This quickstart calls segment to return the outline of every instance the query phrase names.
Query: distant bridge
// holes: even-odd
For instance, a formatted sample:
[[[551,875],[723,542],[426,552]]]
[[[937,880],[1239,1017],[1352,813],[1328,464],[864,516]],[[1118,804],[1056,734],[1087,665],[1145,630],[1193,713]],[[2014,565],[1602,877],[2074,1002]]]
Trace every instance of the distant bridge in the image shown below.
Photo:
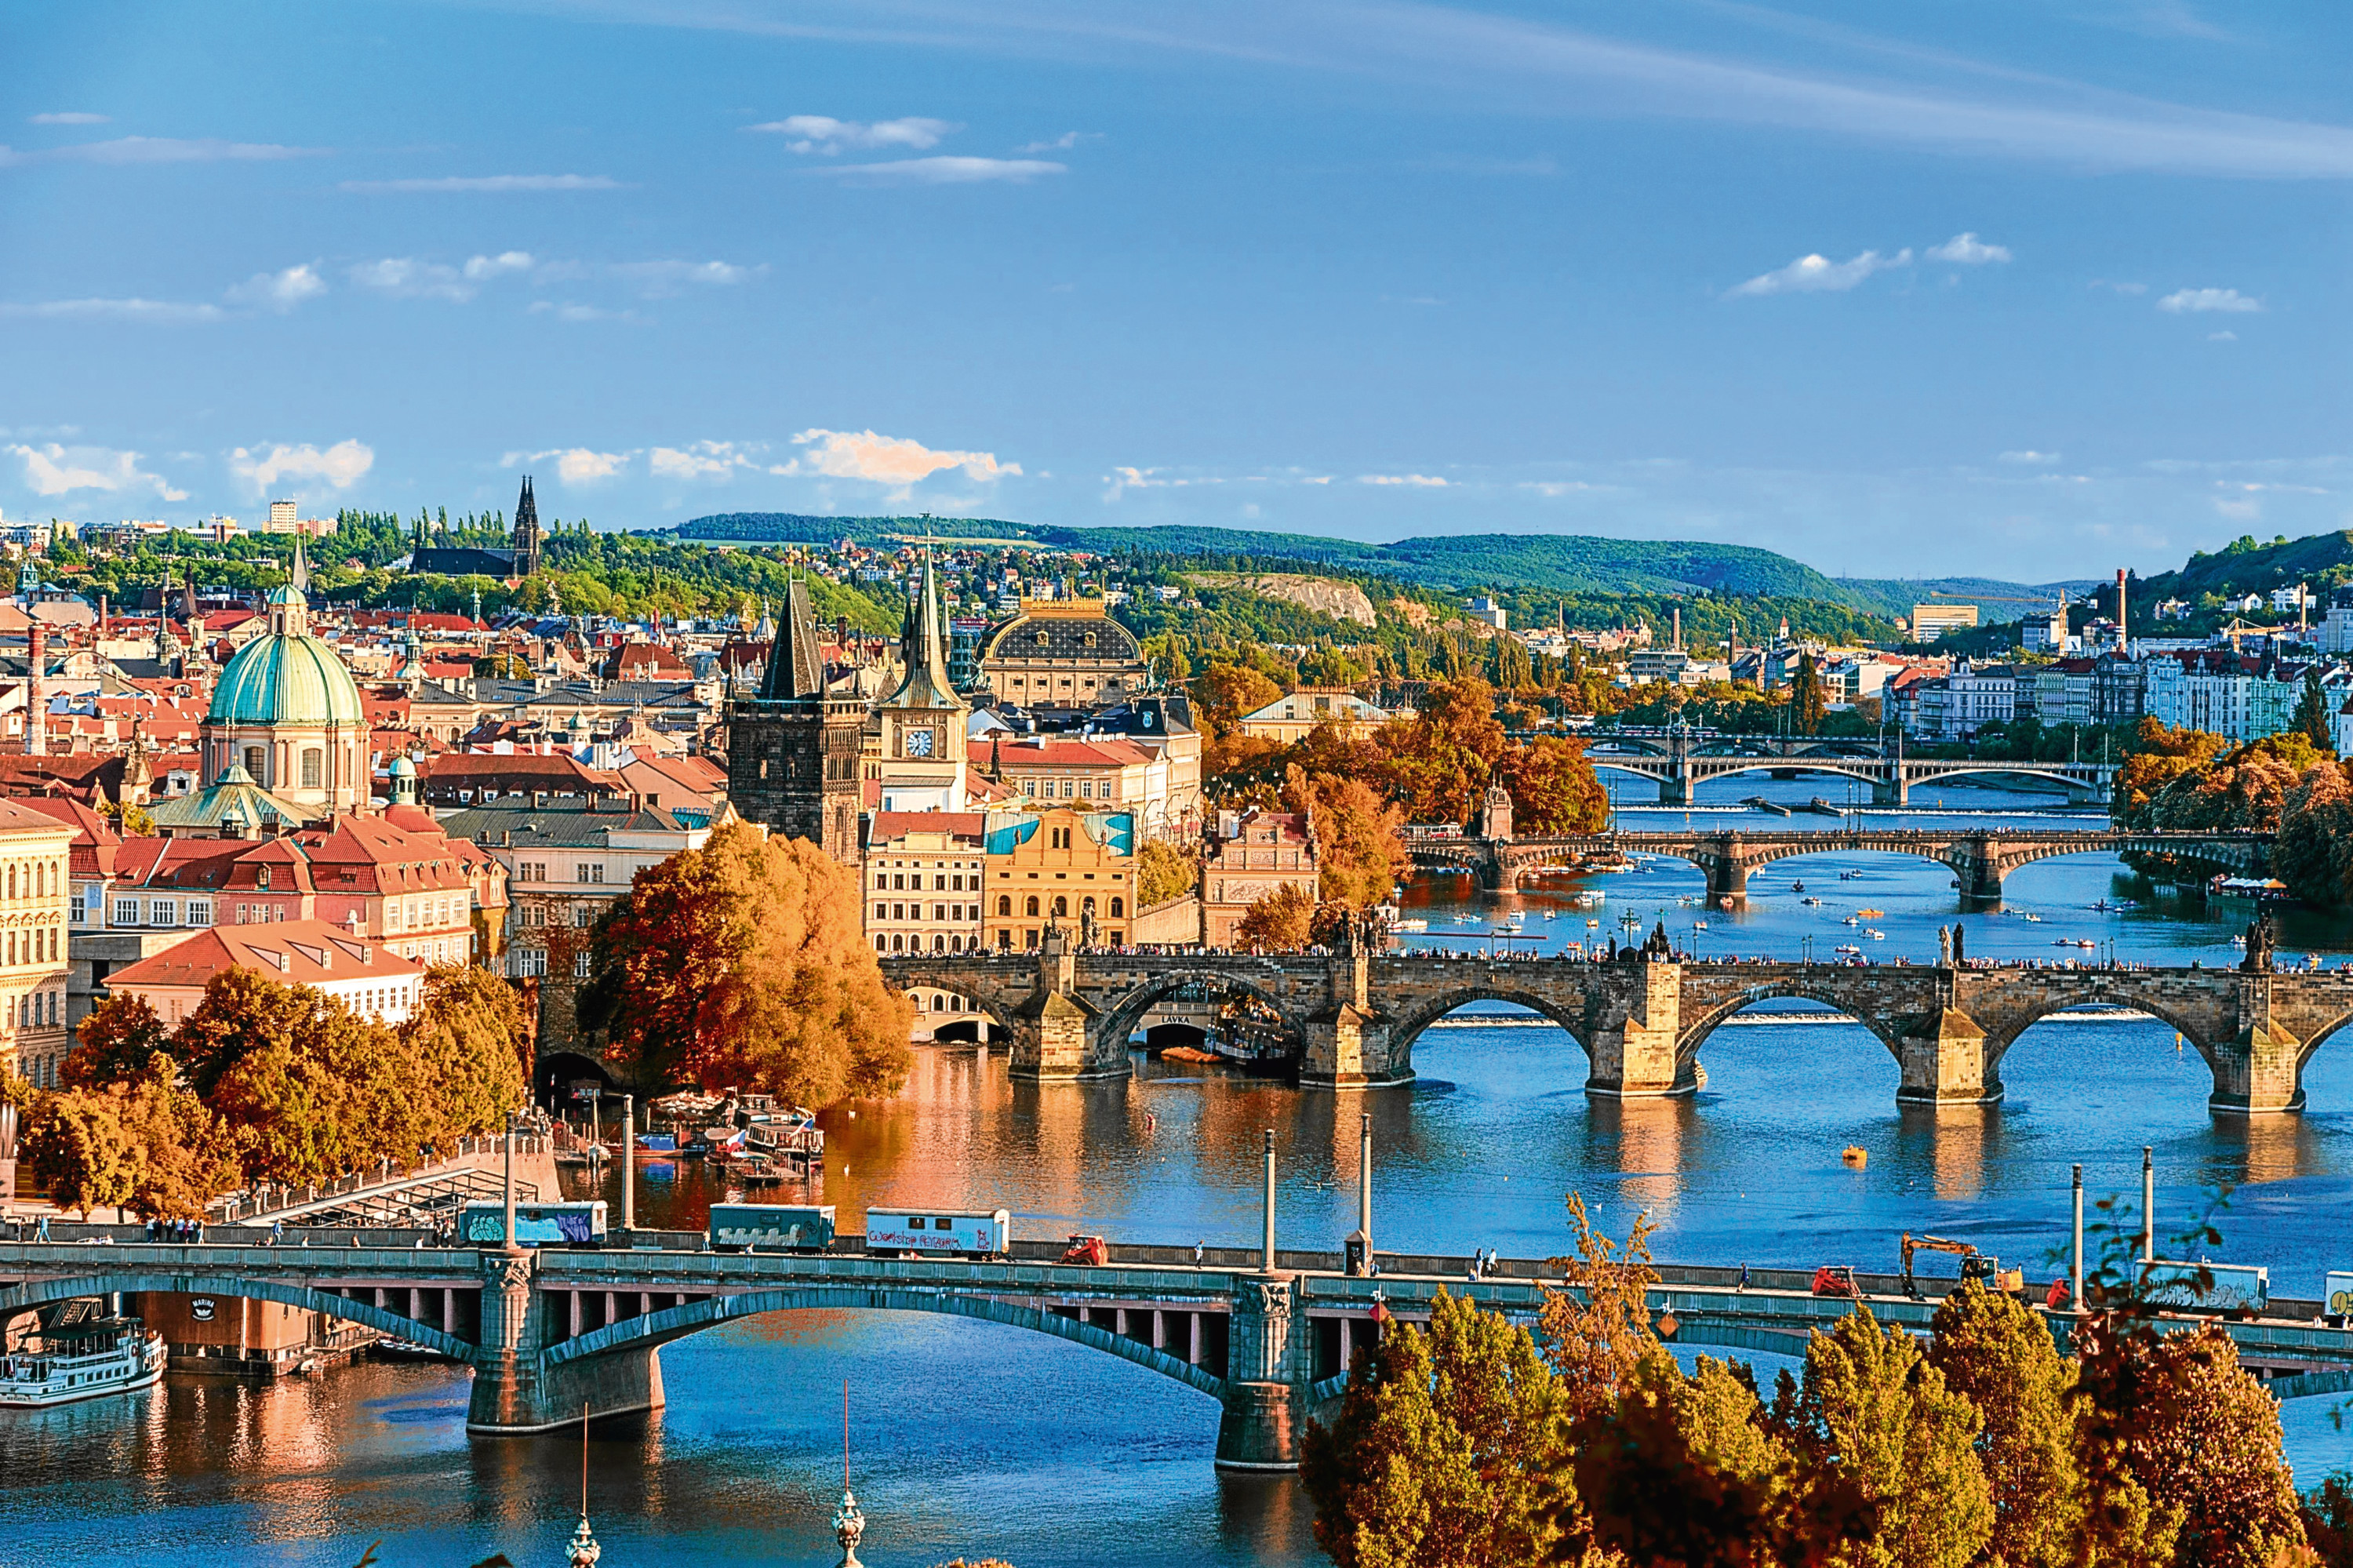
[[[2264,832],[2131,832],[2113,830],[2054,831],[1854,828],[1813,830],[1616,832],[1584,835],[1485,838],[1445,829],[1408,830],[1407,843],[1418,867],[1471,869],[1491,888],[1511,887],[1531,871],[1627,854],[1664,855],[1691,862],[1705,871],[1710,901],[1745,897],[1748,874],[1759,866],[1790,857],[1835,853],[1889,853],[1931,859],[1954,870],[1965,903],[1978,906],[2000,901],[2004,875],[2020,866],[2053,856],[2098,853],[2165,854],[2233,874],[2263,875],[2274,836]]]
[[[1662,805],[1690,805],[1698,785],[1752,772],[1792,779],[1802,772],[1833,775],[1870,784],[1873,805],[1907,806],[1914,786],[1981,779],[2038,779],[2063,788],[2070,802],[2108,804],[2118,766],[2105,762],[2053,762],[1907,758],[1865,742],[1823,738],[1767,740],[1762,737],[1720,738],[1712,742],[1678,732],[1655,738],[1599,733],[1588,744],[1585,758],[1594,768],[1641,776],[1657,782]]]
[[[1197,1261],[1192,1248],[1118,1246],[1108,1267],[1060,1266],[1058,1245],[1019,1242],[1007,1262],[868,1255],[855,1237],[825,1255],[739,1254],[676,1249],[535,1250],[0,1243],[0,1324],[47,1301],[112,1293],[246,1298],[311,1310],[433,1348],[470,1367],[470,1432],[522,1436],[664,1404],[659,1346],[702,1330],[773,1311],[812,1308],[924,1311],[1052,1334],[1181,1383],[1223,1405],[1215,1457],[1221,1468],[1277,1471],[1295,1467],[1304,1420],[1342,1394],[1354,1349],[1378,1338],[1376,1305],[1408,1321],[1427,1317],[1440,1288],[1526,1320],[1562,1281],[1552,1264],[1508,1260],[1489,1277],[1472,1278],[1471,1259],[1384,1255],[1377,1277],[1349,1277],[1331,1254],[1215,1251]],[[1653,1312],[1672,1315],[1674,1342],[1803,1354],[1809,1333],[1850,1315],[1855,1304],[1810,1295],[1804,1272],[1757,1272],[1744,1288],[1735,1269],[1667,1267],[1648,1299]],[[2303,1375],[2282,1392],[2317,1393],[2344,1385],[2353,1369],[2353,1331],[2279,1317],[2224,1325],[2250,1361]],[[1881,1321],[1925,1329],[1936,1304],[1898,1295],[1894,1280],[1866,1276],[1867,1306]]]
[[[2000,1099],[2000,1061],[2019,1035],[2040,1019],[2091,1005],[2121,1006],[2154,1013],[2195,1045],[2211,1070],[2211,1110],[2243,1116],[2300,1109],[2304,1064],[2353,1017],[2353,970],[2272,972],[2267,969],[1978,967],[1650,961],[1630,950],[1619,960],[1480,957],[1425,951],[1300,954],[1080,952],[1055,929],[1036,954],[907,955],[881,960],[884,976],[898,988],[934,987],[968,997],[1010,1040],[1012,1074],[1038,1081],[1122,1077],[1130,1072],[1129,1035],[1153,1006],[1185,986],[1255,999],[1271,1011],[1294,1046],[1302,1086],[1345,1089],[1410,1082],[1413,1042],[1434,1022],[1473,1001],[1501,1001],[1525,1007],[1556,1022],[1585,1054],[1588,1094],[1621,1099],[1690,1095],[1704,1084],[1701,1050],[1725,1020],[1765,1000],[1801,997],[1854,1018],[1887,1048],[1898,1066],[1897,1100],[1926,1105],[1979,1104]]]

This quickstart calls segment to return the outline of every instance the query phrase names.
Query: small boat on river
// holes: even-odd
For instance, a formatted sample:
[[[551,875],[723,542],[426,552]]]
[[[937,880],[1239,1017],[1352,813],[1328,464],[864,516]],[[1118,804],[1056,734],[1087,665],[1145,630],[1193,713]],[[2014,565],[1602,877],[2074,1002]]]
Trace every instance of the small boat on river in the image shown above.
[[[161,1337],[135,1319],[109,1315],[101,1298],[76,1298],[40,1308],[22,1335],[0,1350],[0,1408],[46,1408],[148,1387],[161,1380],[167,1351]]]

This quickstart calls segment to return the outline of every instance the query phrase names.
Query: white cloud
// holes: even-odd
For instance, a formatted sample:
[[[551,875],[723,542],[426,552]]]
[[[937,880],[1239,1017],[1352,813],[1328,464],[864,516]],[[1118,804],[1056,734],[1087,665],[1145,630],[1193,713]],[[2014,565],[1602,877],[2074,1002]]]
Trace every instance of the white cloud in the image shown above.
[[[494,256],[478,254],[469,259],[462,268],[463,276],[470,281],[481,281],[514,272],[528,272],[533,267],[533,259],[529,253],[519,250],[508,250]]]
[[[616,311],[574,302],[551,302],[534,301],[528,308],[529,314],[550,314],[561,321],[574,323],[607,321],[633,321],[638,319],[635,311],[624,310]]]
[[[139,468],[141,453],[89,446],[69,447],[52,443],[40,447],[15,444],[5,450],[24,461],[26,482],[37,495],[53,496],[80,490],[95,490],[111,493],[152,488],[160,499],[169,502],[185,501],[188,493],[173,487],[166,479]]]
[[[637,451],[604,452],[583,447],[569,449],[554,449],[533,452],[508,452],[501,458],[501,466],[512,468],[523,462],[538,462],[552,458],[556,459],[558,478],[566,485],[575,487],[591,485],[613,479],[638,455]]]
[[[37,125],[83,125],[105,123],[110,120],[106,115],[83,111],[57,111],[33,114],[27,122]]]
[[[1521,488],[1533,491],[1548,498],[1557,498],[1567,494],[1609,491],[1616,487],[1597,485],[1585,482],[1546,481],[1542,482],[1523,482]]]
[[[2259,299],[2243,295],[2233,288],[2185,288],[2162,298],[2158,303],[2158,309],[2172,313],[2259,313],[2264,308]]]
[[[1023,155],[1057,151],[1071,151],[1083,142],[1101,140],[1101,133],[1071,131],[1051,139],[1033,142],[1014,148],[1015,154]]]
[[[258,495],[284,489],[286,481],[297,481],[296,487],[315,490],[319,484],[345,491],[371,470],[374,460],[373,450],[356,440],[348,439],[323,450],[309,443],[294,446],[276,443],[266,453],[240,447],[230,454],[229,466]]]
[[[1854,288],[1876,272],[1910,266],[1914,253],[1907,248],[1888,258],[1874,249],[1867,250],[1844,262],[1833,262],[1820,254],[1809,254],[1778,270],[1755,277],[1727,291],[1729,297],[1749,297],[1808,291],[1843,291]]]
[[[835,165],[809,171],[851,177],[862,183],[936,185],[998,182],[1021,184],[1040,176],[1069,172],[1066,164],[1053,161],[944,155],[882,163]]]
[[[833,478],[850,479],[904,487],[945,469],[959,468],[972,480],[987,481],[1023,472],[1018,463],[1001,462],[990,452],[930,450],[913,439],[882,437],[871,429],[850,433],[812,428],[792,437],[795,443],[811,449],[780,471],[811,472]]]
[[[1973,231],[1957,235],[1944,244],[1927,249],[1924,253],[1927,260],[1962,265],[1979,265],[1992,263],[2007,263],[2012,260],[2012,254],[2006,247],[1981,242]]]
[[[684,286],[732,286],[766,270],[765,266],[749,267],[715,260],[696,262],[680,260],[657,260],[610,264],[602,270],[610,276],[636,284],[649,298],[677,294]]]
[[[0,315],[48,319],[112,320],[167,324],[182,324],[222,320],[225,313],[213,304],[155,301],[140,298],[91,298],[0,304]]]
[[[622,184],[605,175],[506,175],[481,176],[453,176],[340,182],[338,188],[346,192],[363,194],[427,194],[448,193],[492,194],[608,190],[623,188]]]
[[[2208,341],[2225,342],[2233,342],[2238,341],[2238,334],[2234,332],[2227,330],[2208,334]]]
[[[43,150],[23,151],[0,145],[0,166],[39,162],[68,161],[109,164],[134,164],[228,161],[277,161],[321,154],[324,150],[276,144],[235,143],[217,139],[179,139],[134,136]]]
[[[1358,475],[1358,482],[1384,486],[1447,487],[1451,482],[1442,477],[1416,474],[1398,475]]]
[[[677,480],[715,480],[727,478],[736,468],[756,466],[752,458],[731,442],[702,440],[683,449],[655,447],[649,453],[649,466],[655,476]]]
[[[348,279],[355,285],[399,298],[433,298],[462,302],[473,299],[480,290],[459,268],[416,258],[387,258],[352,265],[347,270]]]
[[[937,144],[946,134],[959,128],[950,122],[924,117],[910,117],[871,122],[848,122],[820,115],[795,115],[785,119],[744,127],[747,132],[779,134],[788,137],[787,148],[797,154],[835,154],[846,149],[881,149],[902,148],[921,152]]]
[[[302,263],[273,272],[260,272],[227,291],[227,297],[235,302],[260,305],[282,313],[328,291],[328,286],[312,263]]]
[[[2000,452],[1998,461],[2006,464],[2027,466],[2047,467],[2058,463],[2062,454],[2033,450],[2017,450]]]

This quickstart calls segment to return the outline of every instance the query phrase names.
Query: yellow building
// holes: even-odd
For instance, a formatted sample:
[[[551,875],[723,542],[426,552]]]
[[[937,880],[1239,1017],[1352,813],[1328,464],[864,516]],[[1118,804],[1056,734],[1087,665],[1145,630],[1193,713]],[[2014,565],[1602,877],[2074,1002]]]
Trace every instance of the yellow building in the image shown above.
[[[1082,712],[1116,704],[1143,691],[1149,671],[1134,636],[1110,618],[1102,599],[1023,599],[1018,618],[990,634],[980,652],[979,668],[984,682],[998,699],[1027,708]]]
[[[1385,710],[1344,688],[1303,687],[1239,718],[1236,727],[1243,736],[1293,745],[1302,740],[1319,725],[1329,725],[1341,740],[1363,740],[1393,718],[1413,716]]]
[[[1034,813],[992,812],[987,815],[982,943],[985,948],[1029,950],[1039,948],[1044,928],[1057,926],[1080,941],[1115,946],[1127,943],[1134,909],[1134,820],[1130,813],[1094,813],[1057,807]]]
[[[73,1044],[66,1023],[70,882],[68,861],[75,829],[67,823],[13,801],[0,800],[0,1023],[5,1023],[6,1049],[17,1073],[41,1087],[56,1087],[58,1066]]]

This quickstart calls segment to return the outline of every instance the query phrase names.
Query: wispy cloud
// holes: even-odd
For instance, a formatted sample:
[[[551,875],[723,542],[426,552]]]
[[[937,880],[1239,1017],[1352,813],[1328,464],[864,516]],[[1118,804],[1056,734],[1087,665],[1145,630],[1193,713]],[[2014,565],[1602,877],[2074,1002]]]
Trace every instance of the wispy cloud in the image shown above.
[[[749,452],[732,442],[701,440],[683,448],[654,447],[649,453],[649,469],[658,477],[675,480],[700,481],[724,479],[739,468],[752,468],[759,466]]]
[[[913,151],[926,151],[959,127],[945,121],[923,117],[909,117],[870,122],[845,121],[820,115],[794,115],[782,120],[745,126],[745,132],[785,135],[788,150],[797,154],[832,155],[846,150],[879,150],[902,148]]]
[[[974,481],[989,481],[1023,472],[1018,462],[1001,461],[990,452],[928,449],[914,439],[884,437],[871,429],[852,433],[812,428],[791,438],[807,450],[777,471],[809,473],[904,487],[946,469],[958,469]]]
[[[461,270],[468,281],[479,282],[512,274],[530,271],[534,264],[533,258],[527,252],[520,250],[507,250],[495,256],[479,254],[467,260]]]
[[[584,447],[528,452],[510,452],[503,455],[501,465],[512,468],[524,462],[541,462],[552,458],[556,461],[558,479],[568,487],[590,486],[609,481],[619,475],[630,461],[638,455],[637,451],[606,452]]]
[[[37,495],[53,496],[87,489],[117,494],[128,491],[151,490],[161,499],[172,503],[186,500],[189,493],[174,487],[165,478],[141,468],[142,453],[91,446],[66,446],[51,442],[43,446],[12,445],[5,450],[23,461],[26,482]]]
[[[353,438],[322,449],[310,443],[272,445],[267,450],[238,448],[230,454],[229,468],[258,495],[287,488],[290,480],[295,489],[315,491],[322,486],[346,491],[372,469],[375,455],[371,448]]]
[[[222,320],[227,313],[214,304],[147,300],[143,298],[108,298],[92,297],[23,303],[0,303],[0,315],[45,319],[109,320],[168,324],[187,324]]]
[[[615,310],[576,302],[556,302],[541,300],[533,302],[528,308],[528,313],[554,316],[557,320],[569,323],[586,323],[607,321],[634,321],[639,319],[634,311],[626,309]]]
[[[2166,296],[2158,302],[2158,309],[2172,313],[2261,313],[2264,308],[2260,299],[2245,295],[2232,288],[2184,288]]]
[[[1017,154],[1025,155],[1050,152],[1073,150],[1083,142],[1101,140],[1101,133],[1071,131],[1050,139],[1028,143],[1013,149]]]
[[[27,122],[36,125],[90,125],[109,122],[109,116],[87,111],[53,111],[34,114],[28,117]]]
[[[2061,454],[2032,450],[2015,450],[2000,452],[1998,460],[2001,463],[2019,466],[2045,467],[2056,464],[2061,461]]]
[[[1798,292],[1842,291],[1852,289],[1877,272],[1910,266],[1914,254],[1907,247],[1892,257],[1872,249],[1843,262],[1834,262],[1819,254],[1809,254],[1776,270],[1757,276],[1727,291],[1728,297],[1753,297]]]
[[[624,188],[622,183],[604,175],[511,175],[400,178],[382,180],[347,180],[339,183],[339,190],[361,194],[497,194],[613,190]]]
[[[726,287],[736,285],[765,270],[765,266],[742,266],[718,260],[662,260],[607,264],[602,270],[605,274],[632,284],[649,298],[673,295],[691,286]]]
[[[1025,183],[1038,177],[1068,173],[1068,165],[1053,161],[944,155],[925,158],[825,166],[808,172],[843,176],[858,183],[942,185],[982,183]]]
[[[1398,475],[1371,474],[1358,476],[1358,482],[1379,486],[1398,486],[1440,488],[1449,486],[1450,482],[1442,477],[1413,473]]]
[[[181,139],[133,136],[48,149],[23,150],[0,145],[0,166],[50,162],[77,162],[115,165],[239,161],[279,161],[322,154],[325,150],[278,144],[241,143],[215,139]]]
[[[1929,260],[1963,265],[1977,265],[2008,263],[2012,260],[2012,253],[2006,247],[1981,242],[1974,232],[1963,232],[1942,245],[1929,248],[1923,254]]]
[[[458,302],[469,302],[480,291],[477,282],[469,279],[461,267],[415,258],[402,257],[356,263],[347,269],[346,277],[355,286],[398,298],[435,298]]]
[[[273,272],[259,272],[226,291],[232,302],[259,306],[283,313],[330,291],[314,263],[301,263]]]

